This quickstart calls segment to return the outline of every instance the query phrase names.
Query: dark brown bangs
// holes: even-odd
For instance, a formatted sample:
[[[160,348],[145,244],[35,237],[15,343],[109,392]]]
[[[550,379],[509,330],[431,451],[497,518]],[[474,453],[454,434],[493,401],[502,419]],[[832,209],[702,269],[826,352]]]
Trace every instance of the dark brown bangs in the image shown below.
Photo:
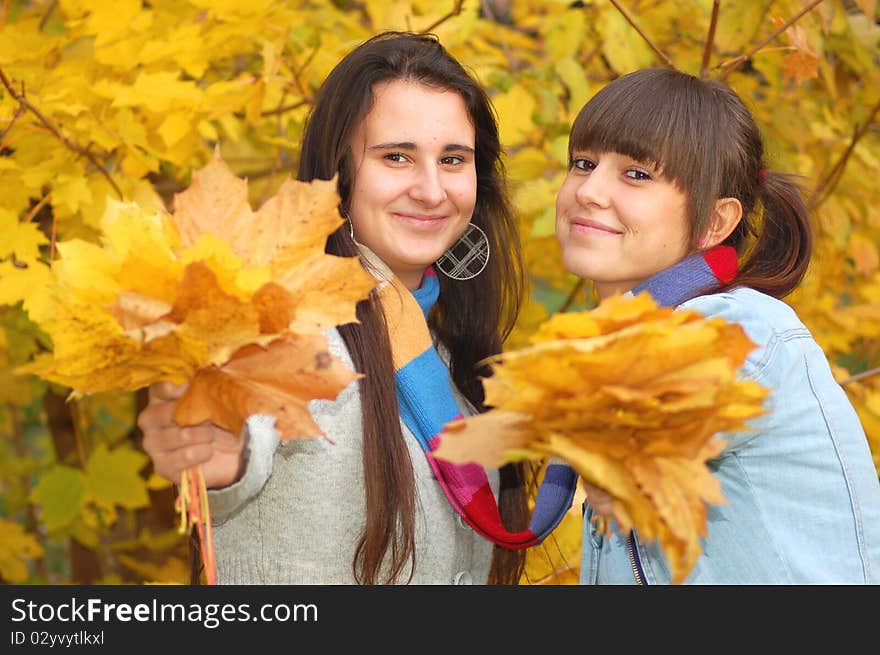
[[[717,125],[717,100],[712,92],[696,78],[670,69],[647,69],[631,73],[615,80],[597,93],[582,109],[572,127],[568,152],[617,152],[658,168],[666,179],[675,184],[687,194],[693,224],[707,217],[708,203],[700,197],[715,197],[720,176],[717,153],[724,130]]]

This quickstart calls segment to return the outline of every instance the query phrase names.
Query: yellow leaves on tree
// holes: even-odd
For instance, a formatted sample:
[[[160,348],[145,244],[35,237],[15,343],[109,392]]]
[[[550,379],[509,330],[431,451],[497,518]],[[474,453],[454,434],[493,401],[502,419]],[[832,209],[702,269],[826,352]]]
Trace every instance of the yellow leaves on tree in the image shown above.
[[[322,329],[355,320],[356,301],[366,297],[376,281],[353,259],[325,254],[326,238],[342,224],[334,181],[287,182],[255,213],[249,206],[246,181],[236,177],[218,155],[207,166],[195,173],[190,187],[175,197],[173,214],[150,212],[135,204],[110,202],[102,221],[101,245],[74,240],[57,244],[61,259],[54,263],[49,305],[43,316],[34,317],[51,336],[55,351],[20,369],[73,388],[75,396],[116,389],[134,390],[162,380],[191,383],[174,416],[183,426],[209,420],[237,434],[249,413],[273,413],[283,439],[321,434],[310,417],[305,403],[314,398],[332,399],[356,376],[330,354]]]
[[[706,535],[707,504],[724,502],[719,484],[705,464],[722,452],[725,442],[715,434],[746,429],[746,421],[761,414],[766,390],[755,383],[737,380],[735,374],[754,345],[739,326],[720,319],[704,319],[698,313],[658,308],[646,293],[633,299],[611,298],[593,311],[555,315],[536,332],[530,346],[494,357],[493,375],[484,381],[489,412],[447,425],[437,456],[457,463],[473,461],[492,467],[514,459],[557,457],[569,462],[587,481],[613,495],[613,517],[623,532],[636,528],[643,539],[660,541],[676,583],[683,581],[701,553],[700,538]]]

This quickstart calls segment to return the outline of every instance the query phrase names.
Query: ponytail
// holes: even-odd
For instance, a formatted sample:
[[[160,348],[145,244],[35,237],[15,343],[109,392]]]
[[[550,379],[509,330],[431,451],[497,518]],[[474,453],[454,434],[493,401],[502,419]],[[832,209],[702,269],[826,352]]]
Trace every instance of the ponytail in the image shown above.
[[[754,225],[749,217],[745,217],[729,239],[730,245],[739,246],[746,242],[746,232],[752,232],[751,248],[746,252],[737,277],[725,287],[744,286],[752,288],[777,298],[782,298],[794,290],[806,274],[811,256],[813,241],[809,215],[800,186],[790,174],[763,172],[758,184],[757,195],[763,207],[763,215],[758,226]]]

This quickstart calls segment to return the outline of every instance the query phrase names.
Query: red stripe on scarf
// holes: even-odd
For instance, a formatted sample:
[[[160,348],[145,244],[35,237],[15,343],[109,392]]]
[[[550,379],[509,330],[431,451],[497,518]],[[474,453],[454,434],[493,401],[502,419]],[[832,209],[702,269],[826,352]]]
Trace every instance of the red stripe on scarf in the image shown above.
[[[707,251],[702,255],[716,277],[724,284],[731,282],[736,276],[738,272],[738,265],[736,251],[733,247],[727,246],[718,246]]]

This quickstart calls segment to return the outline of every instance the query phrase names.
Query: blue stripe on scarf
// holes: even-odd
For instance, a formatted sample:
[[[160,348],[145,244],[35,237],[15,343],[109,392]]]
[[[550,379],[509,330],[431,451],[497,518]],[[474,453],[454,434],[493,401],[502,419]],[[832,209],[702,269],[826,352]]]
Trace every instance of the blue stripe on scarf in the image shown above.
[[[431,347],[397,371],[397,392],[401,416],[419,442],[425,452],[430,452],[429,442],[433,437],[441,432],[445,424],[461,414],[450,388],[449,372],[435,348]]]
[[[430,310],[439,297],[440,287],[438,278],[430,269],[423,278],[420,287],[412,292],[422,311],[426,320],[427,320]]]
[[[561,521],[567,510],[572,504],[576,489],[578,474],[573,468],[565,464],[549,464],[546,469],[544,477],[539,488],[529,528],[539,540],[543,540]]]
[[[631,292],[634,296],[643,291],[647,291],[658,304],[665,307],[676,307],[686,301],[713,290],[718,287],[719,282],[713,271],[706,262],[702,254],[697,254],[683,260],[675,265],[656,274],[633,288]]]

